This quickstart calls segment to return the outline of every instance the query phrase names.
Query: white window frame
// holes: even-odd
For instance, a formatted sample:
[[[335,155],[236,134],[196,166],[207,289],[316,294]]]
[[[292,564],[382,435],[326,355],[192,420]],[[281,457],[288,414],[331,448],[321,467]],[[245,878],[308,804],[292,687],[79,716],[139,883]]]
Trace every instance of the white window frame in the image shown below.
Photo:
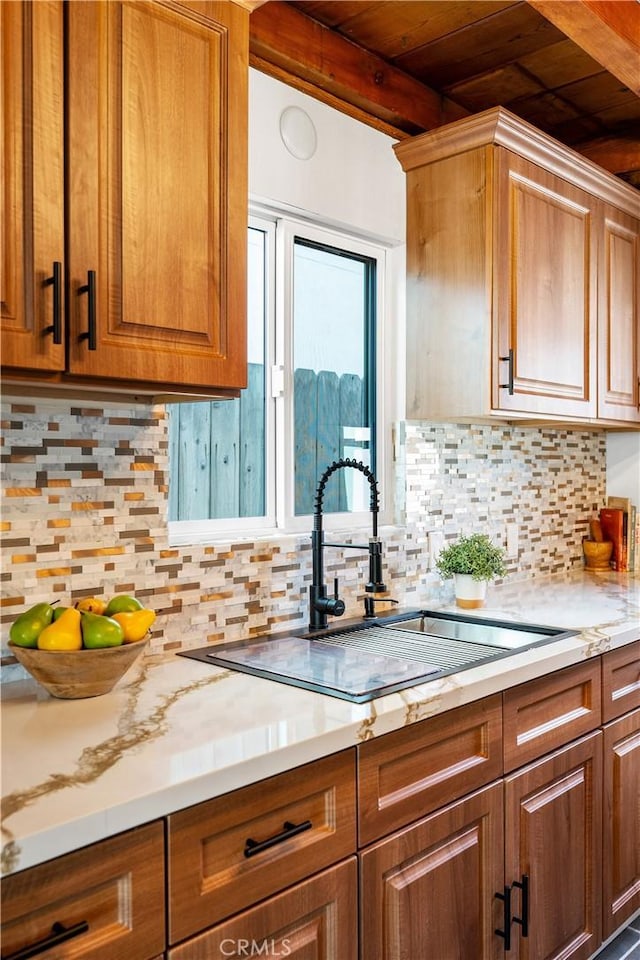
[[[266,500],[265,517],[170,521],[167,527],[171,546],[249,539],[271,539],[312,530],[311,515],[296,516],[294,512],[295,496],[292,353],[293,349],[293,244],[297,236],[376,260],[376,406],[377,478],[380,495],[379,525],[392,522],[393,490],[392,424],[396,419],[396,397],[391,389],[397,348],[394,325],[389,319],[392,315],[391,292],[396,285],[393,273],[399,266],[390,242],[365,236],[338,225],[326,225],[318,220],[269,205],[252,203],[248,226],[266,231],[267,263],[277,262],[274,284],[271,268],[266,273],[267,338],[265,344],[265,456]],[[370,528],[369,511],[324,514],[324,530],[356,531]],[[280,368],[283,372],[283,392],[277,390]]]

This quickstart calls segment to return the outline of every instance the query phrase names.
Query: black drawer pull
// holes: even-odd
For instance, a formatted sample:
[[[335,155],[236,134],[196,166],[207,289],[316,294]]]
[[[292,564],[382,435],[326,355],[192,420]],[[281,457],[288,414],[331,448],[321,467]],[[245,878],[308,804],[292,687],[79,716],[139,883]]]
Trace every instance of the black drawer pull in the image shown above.
[[[88,328],[86,332],[79,335],[79,340],[88,340],[88,349],[92,351],[96,351],[97,345],[96,304],[96,271],[90,269],[87,274],[87,284],[78,287],[78,294],[88,293]]]
[[[245,857],[251,857],[312,828],[312,821],[306,820],[297,825],[289,821],[284,822],[282,832],[262,841],[256,841],[250,838],[246,840],[244,852]]]
[[[44,281],[45,286],[53,286],[53,320],[52,324],[44,329],[44,334],[53,334],[53,344],[62,344],[62,264],[58,261],[53,261],[53,273],[51,277],[47,277]]]
[[[511,912],[511,886],[505,886],[503,894],[497,893],[493,896],[503,902],[503,922],[504,930],[496,929],[493,932],[504,939],[504,947],[505,951],[511,949],[511,925],[512,921]]]
[[[507,356],[501,356],[498,358],[500,361],[508,363],[508,383],[499,383],[499,388],[508,390],[509,395],[514,395],[514,352],[513,348],[510,348]]]
[[[513,916],[513,922],[521,925],[523,937],[528,937],[529,909],[529,879],[528,875],[523,874],[520,882],[514,881],[513,886],[521,890],[521,917]]]
[[[69,927],[65,927],[61,922],[56,922],[52,925],[51,932],[48,936],[40,940],[9,955],[3,955],[1,960],[26,960],[46,951],[88,931],[90,926],[87,921],[81,921]]]

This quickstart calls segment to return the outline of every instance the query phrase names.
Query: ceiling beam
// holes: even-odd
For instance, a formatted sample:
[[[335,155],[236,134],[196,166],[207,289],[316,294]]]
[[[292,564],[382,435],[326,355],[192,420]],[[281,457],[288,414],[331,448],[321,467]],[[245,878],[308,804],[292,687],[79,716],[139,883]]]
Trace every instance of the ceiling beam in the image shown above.
[[[575,144],[573,149],[612,173],[617,174],[640,170],[640,136],[607,136],[587,142]]]
[[[252,12],[250,20],[250,53],[253,64],[277,75],[321,100],[334,104],[338,101],[351,106],[355,116],[368,122],[367,117],[380,121],[391,128],[411,134],[431,129],[468,115],[466,110],[372,53],[360,47],[280,0],[272,0]]]
[[[640,4],[635,0],[528,0],[529,4],[631,90],[640,97]]]

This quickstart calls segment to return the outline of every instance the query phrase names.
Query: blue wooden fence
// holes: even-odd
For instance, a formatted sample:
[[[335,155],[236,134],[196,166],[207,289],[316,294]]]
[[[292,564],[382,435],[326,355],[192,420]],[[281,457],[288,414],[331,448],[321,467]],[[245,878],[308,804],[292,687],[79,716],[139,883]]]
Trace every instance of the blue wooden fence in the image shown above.
[[[262,516],[265,512],[264,367],[249,363],[247,388],[237,400],[177,404],[171,406],[169,420],[170,463],[169,518],[173,520]],[[349,428],[364,426],[363,380],[356,375],[298,369],[294,375],[295,485],[296,514],[313,513],[315,491],[319,476],[330,462],[342,456],[367,456],[358,449],[360,441],[351,439]],[[347,510],[346,479],[341,470],[327,486],[324,502],[326,512]]]

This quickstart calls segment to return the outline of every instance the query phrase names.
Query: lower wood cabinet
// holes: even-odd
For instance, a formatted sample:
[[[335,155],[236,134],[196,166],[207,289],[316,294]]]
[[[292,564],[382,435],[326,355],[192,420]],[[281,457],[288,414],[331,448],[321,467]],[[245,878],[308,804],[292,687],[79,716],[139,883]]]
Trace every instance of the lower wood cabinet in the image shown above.
[[[165,944],[164,831],[162,821],[157,821],[8,877],[2,880],[2,958],[39,956],[44,960],[77,960],[149,960],[162,954]],[[55,945],[56,934],[63,942]]]
[[[505,956],[519,960],[587,960],[601,943],[602,797],[602,733],[598,731],[391,835],[360,854],[361,947],[367,960],[443,960],[497,960]],[[624,787],[630,797],[636,783],[631,776]],[[626,874],[634,874],[633,857],[627,857]]]
[[[442,960],[446,958],[498,960],[503,954],[503,945],[494,932],[502,914],[493,893],[503,888],[503,787],[499,781],[379,842],[360,855],[361,882],[360,901],[362,956],[370,960]]]
[[[169,951],[167,960],[212,960],[225,957],[270,957],[303,960],[358,960],[357,901],[357,859],[353,857],[331,868],[190,939]]]
[[[2,959],[35,955],[20,952],[35,945],[42,960],[213,960],[224,957],[264,956],[322,960],[586,960],[640,908],[640,709],[637,705],[640,645],[635,644],[537,679],[178,812],[155,822],[2,880]],[[55,923],[75,932],[61,949],[47,940]],[[165,911],[165,868],[168,898]]]
[[[640,908],[640,709],[604,726],[603,895],[603,938],[607,938]]]
[[[176,943],[219,922],[355,853],[356,847],[355,749],[348,749],[171,815],[168,819],[169,942]]]
[[[565,960],[587,960],[601,943],[602,797],[602,733],[598,731],[507,777],[505,781],[505,876],[507,885],[517,883],[522,886],[512,891],[513,912],[520,920],[512,930],[510,960],[543,960],[561,957]]]

